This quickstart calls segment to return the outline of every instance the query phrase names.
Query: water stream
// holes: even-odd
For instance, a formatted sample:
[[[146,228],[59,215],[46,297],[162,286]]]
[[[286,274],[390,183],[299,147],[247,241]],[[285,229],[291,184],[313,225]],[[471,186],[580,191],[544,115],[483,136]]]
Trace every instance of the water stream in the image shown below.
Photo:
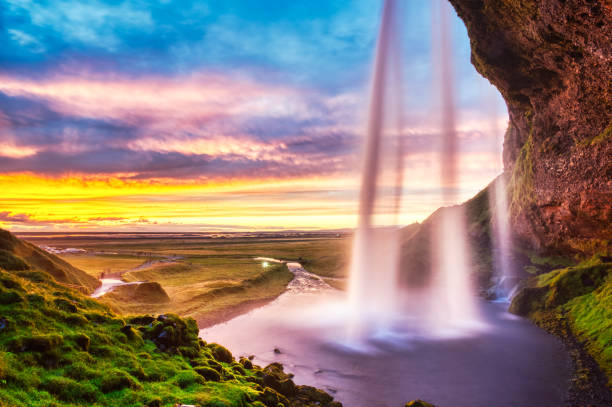
[[[331,288],[319,277],[305,270],[297,263],[289,262],[288,266],[295,275],[286,292],[271,303],[223,323],[201,330],[200,335],[205,341],[222,343],[237,356],[255,355],[255,363],[262,365],[277,361],[284,364],[288,372],[294,373],[296,383],[316,386],[331,393],[347,407],[395,407],[415,398],[427,399],[439,407],[467,407],[482,406],[513,407],[520,406],[557,407],[562,405],[569,376],[569,363],[561,343],[526,320],[506,313],[504,304],[479,302],[477,306],[488,328],[473,335],[433,337],[414,328],[412,319],[408,317],[402,321],[403,330],[396,330],[393,336],[375,337],[354,343],[346,341],[344,323],[350,312],[345,293]]]

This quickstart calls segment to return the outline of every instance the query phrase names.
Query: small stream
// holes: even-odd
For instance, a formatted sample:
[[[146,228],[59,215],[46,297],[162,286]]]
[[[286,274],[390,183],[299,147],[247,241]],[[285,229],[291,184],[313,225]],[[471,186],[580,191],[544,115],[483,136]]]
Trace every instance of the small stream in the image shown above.
[[[254,355],[256,364],[264,365],[276,361],[282,363],[287,371],[295,374],[295,383],[312,385],[326,390],[347,407],[388,407],[404,405],[407,401],[418,398],[430,401],[438,407],[519,407],[527,406],[558,407],[563,405],[570,374],[569,360],[561,343],[526,320],[506,313],[507,304],[478,302],[488,328],[476,334],[458,337],[434,338],[417,335],[409,329],[401,333],[372,339],[360,347],[345,341],[347,312],[345,293],[332,288],[319,277],[303,269],[299,263],[286,262],[295,277],[282,295],[269,304],[221,324],[201,330],[199,335],[207,341],[221,343],[238,356]],[[404,326],[411,326],[407,318]]]
[[[116,286],[129,285],[139,284],[142,282],[127,282],[117,279],[108,278],[110,279],[101,279],[101,286],[96,289],[91,295],[91,297],[96,298],[100,297],[104,295],[113,290]]]

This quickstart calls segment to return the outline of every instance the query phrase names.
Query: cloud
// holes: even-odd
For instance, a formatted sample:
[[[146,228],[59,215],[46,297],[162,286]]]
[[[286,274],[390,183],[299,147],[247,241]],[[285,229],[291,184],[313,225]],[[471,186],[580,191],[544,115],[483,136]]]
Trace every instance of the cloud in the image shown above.
[[[49,219],[47,220],[34,218],[31,214],[17,213],[13,214],[13,212],[8,211],[0,212],[0,222],[11,224],[23,224],[44,226],[49,225],[55,224],[76,223],[80,223],[76,218],[69,219]]]

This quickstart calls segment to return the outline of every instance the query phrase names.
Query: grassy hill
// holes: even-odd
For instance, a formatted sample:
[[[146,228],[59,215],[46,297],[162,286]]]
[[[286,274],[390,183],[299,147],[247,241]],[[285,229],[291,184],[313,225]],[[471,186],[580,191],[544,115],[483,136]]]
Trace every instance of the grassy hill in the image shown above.
[[[198,338],[198,328],[195,320],[170,314],[158,316],[119,316],[106,305],[81,293],[95,285],[76,270],[7,233],[2,231],[3,257],[0,266],[0,406],[160,406],[173,406],[177,403],[192,404],[204,407],[239,406],[244,407],[339,406],[329,395],[312,387],[296,385],[278,363],[261,368],[244,358],[236,360],[228,350],[217,344],[210,344]]]
[[[16,271],[32,269],[36,269],[48,274],[56,281],[63,284],[68,285],[85,293],[90,293],[100,285],[98,279],[75,267],[53,254],[48,253],[34,245],[19,239],[7,231],[0,229],[0,268],[10,271]]]

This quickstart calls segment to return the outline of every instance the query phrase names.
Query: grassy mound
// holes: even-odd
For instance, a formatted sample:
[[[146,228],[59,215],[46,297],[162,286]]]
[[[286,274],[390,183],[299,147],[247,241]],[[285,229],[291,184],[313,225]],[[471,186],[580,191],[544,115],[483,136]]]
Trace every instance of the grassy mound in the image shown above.
[[[182,261],[157,264],[142,270],[128,272],[122,276],[125,281],[146,281],[148,284],[120,286],[100,299],[121,313],[156,312],[160,313],[173,312],[181,315],[195,318],[202,327],[224,320],[253,307],[261,305],[274,299],[283,292],[293,275],[284,264],[271,264],[265,268],[251,258],[242,260],[250,268],[235,275],[220,268],[212,272],[204,265]],[[146,291],[138,295],[137,291]],[[163,296],[166,292],[169,300]],[[157,284],[158,289],[150,284]],[[155,301],[150,300],[157,297]]]
[[[142,282],[144,283],[125,285],[116,287],[109,293],[104,296],[111,300],[118,303],[137,302],[144,304],[153,304],[166,303],[170,302],[170,299],[160,284],[156,282]]]
[[[511,312],[529,317],[539,324],[543,324],[551,318],[556,319],[567,318],[572,333],[582,342],[589,353],[598,363],[608,378],[610,387],[612,384],[612,258],[605,256],[597,255],[574,266],[557,269],[531,278],[514,298],[510,307]]]
[[[28,269],[10,271],[0,268],[0,405],[57,406],[93,405],[98,406],[172,406],[176,403],[193,404],[203,407],[222,406],[248,407],[339,406],[324,392],[304,386],[297,386],[278,364],[260,368],[247,359],[236,360],[228,350],[217,344],[209,344],[198,338],[198,326],[192,318],[183,319],[175,315],[123,317],[113,312],[108,306],[56,281],[47,273],[34,270],[28,263]],[[146,291],[160,292],[151,286]]]

